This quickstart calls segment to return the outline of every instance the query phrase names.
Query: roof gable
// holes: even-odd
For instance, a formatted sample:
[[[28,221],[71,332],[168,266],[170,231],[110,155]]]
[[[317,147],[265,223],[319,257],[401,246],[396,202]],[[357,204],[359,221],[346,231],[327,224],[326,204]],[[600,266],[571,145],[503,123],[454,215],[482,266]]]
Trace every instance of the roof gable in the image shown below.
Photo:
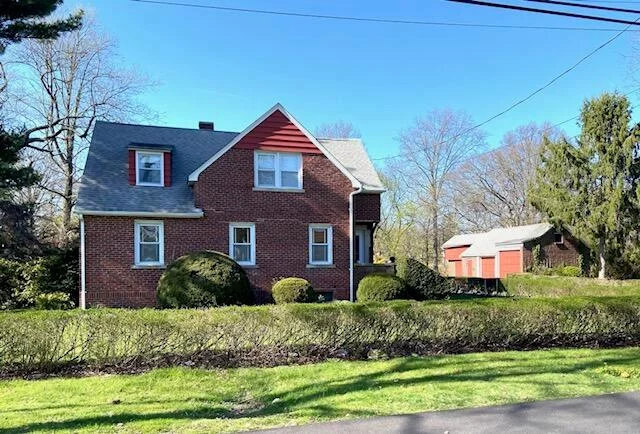
[[[235,146],[265,149],[262,146],[286,149],[294,144],[313,151],[314,147],[328,158],[351,182],[354,188],[362,188],[362,183],[312,135],[291,115],[287,111],[279,102],[261,116],[225,146],[189,175],[188,182],[194,182],[198,180],[200,174],[223,155]],[[274,137],[285,137],[289,140],[288,145],[281,145],[280,140]],[[295,132],[296,128],[302,136]]]

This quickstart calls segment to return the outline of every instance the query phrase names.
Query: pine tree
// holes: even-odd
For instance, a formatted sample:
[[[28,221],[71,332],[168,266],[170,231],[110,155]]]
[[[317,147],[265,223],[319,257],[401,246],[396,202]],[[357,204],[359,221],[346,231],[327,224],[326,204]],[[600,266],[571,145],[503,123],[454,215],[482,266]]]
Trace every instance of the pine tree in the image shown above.
[[[636,183],[633,173],[634,156],[637,150],[638,132],[631,125],[631,113],[629,101],[626,97],[616,94],[605,93],[599,97],[584,102],[580,117],[581,133],[575,145],[564,138],[555,142],[546,139],[542,152],[542,163],[537,172],[536,182],[531,192],[532,203],[549,217],[553,222],[570,225],[576,234],[592,242],[598,252],[599,264],[599,278],[605,278],[608,248],[616,243],[616,238],[624,228],[625,222],[623,218],[636,193]]]
[[[82,11],[66,18],[46,22],[42,20],[50,15],[62,4],[64,0],[0,0],[0,53],[1,55],[9,44],[19,42],[23,39],[29,38],[42,39],[56,39],[61,33],[77,29],[82,23]]]

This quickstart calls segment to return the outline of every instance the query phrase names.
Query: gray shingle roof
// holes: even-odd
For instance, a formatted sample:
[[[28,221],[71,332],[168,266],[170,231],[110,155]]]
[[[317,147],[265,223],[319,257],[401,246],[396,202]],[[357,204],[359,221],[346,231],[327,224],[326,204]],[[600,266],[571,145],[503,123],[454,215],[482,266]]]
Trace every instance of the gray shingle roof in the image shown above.
[[[79,191],[76,212],[88,214],[92,212],[155,213],[172,213],[198,216],[202,211],[195,208],[193,193],[187,182],[189,175],[240,133],[102,122],[97,122],[94,131]],[[148,146],[153,147],[172,147],[171,186],[166,188],[133,186],[128,184],[128,149]],[[382,191],[383,187],[360,139],[345,139],[335,140],[321,139],[322,144],[368,191]]]
[[[234,138],[239,133],[188,129],[98,122],[95,127],[78,195],[76,211],[80,213],[87,211],[102,211],[199,214],[200,210],[195,209],[193,193],[187,182],[188,175],[211,156]],[[144,144],[173,146],[171,178],[171,186],[166,188],[133,186],[128,184],[128,150],[131,145],[139,147]]]
[[[496,256],[501,246],[512,244],[518,244],[539,238],[554,227],[548,223],[540,223],[531,225],[501,228],[496,228],[488,232],[479,235],[470,247],[461,254],[462,257],[483,257]]]
[[[363,186],[364,191],[383,191],[384,187],[371,161],[368,156],[363,143],[360,139],[317,139]]]

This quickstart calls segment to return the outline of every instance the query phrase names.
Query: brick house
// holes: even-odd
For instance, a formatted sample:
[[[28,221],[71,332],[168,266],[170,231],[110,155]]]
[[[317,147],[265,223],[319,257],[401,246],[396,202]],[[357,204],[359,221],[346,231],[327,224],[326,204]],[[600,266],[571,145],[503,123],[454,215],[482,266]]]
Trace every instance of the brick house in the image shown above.
[[[447,276],[486,279],[496,279],[503,278],[512,273],[521,273],[530,269],[534,264],[533,250],[536,246],[540,246],[541,256],[544,266],[553,267],[564,265],[579,265],[579,255],[587,255],[586,247],[566,229],[556,229],[552,224],[544,223],[531,225],[494,229],[488,232],[456,235],[443,244],[445,268]]]
[[[384,189],[360,139],[324,139],[314,137],[278,103],[240,133],[217,131],[211,122],[201,122],[198,129],[190,129],[98,122],[95,127],[79,192],[76,210],[81,220],[81,305],[132,306],[154,306],[157,282],[167,264],[190,251],[213,250],[229,254],[245,269],[259,300],[267,300],[274,278],[296,276],[308,279],[316,290],[331,299],[353,300],[358,278],[371,268],[374,230],[380,219],[380,195]]]

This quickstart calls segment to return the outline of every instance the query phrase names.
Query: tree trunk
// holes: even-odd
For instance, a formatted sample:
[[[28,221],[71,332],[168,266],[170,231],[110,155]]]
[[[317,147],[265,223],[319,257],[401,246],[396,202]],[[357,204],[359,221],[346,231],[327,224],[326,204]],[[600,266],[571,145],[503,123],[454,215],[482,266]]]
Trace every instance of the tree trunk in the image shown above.
[[[67,243],[71,229],[71,217],[73,204],[74,200],[73,196],[74,178],[74,166],[75,138],[73,133],[67,133],[65,139],[65,145],[66,154],[64,160],[65,165],[64,169],[62,223],[60,244],[63,246]]]
[[[599,239],[598,253],[600,265],[598,276],[599,279],[605,279],[606,275],[605,274],[606,263],[605,258],[605,237],[601,235]]]
[[[436,207],[434,207],[433,218],[433,239],[434,261],[434,270],[437,272],[439,269],[439,253],[438,230],[438,212]]]

